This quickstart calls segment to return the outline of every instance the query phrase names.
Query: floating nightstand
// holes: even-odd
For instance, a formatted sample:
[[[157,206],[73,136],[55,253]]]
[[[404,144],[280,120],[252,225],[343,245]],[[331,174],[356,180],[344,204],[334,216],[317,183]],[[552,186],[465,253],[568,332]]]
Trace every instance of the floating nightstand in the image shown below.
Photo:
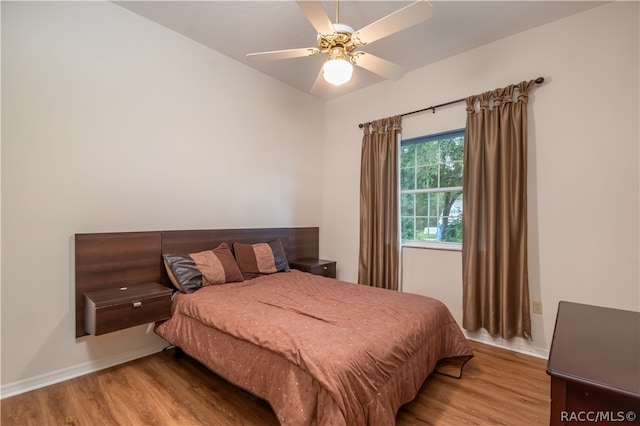
[[[157,283],[147,283],[118,288],[85,293],[85,332],[94,335],[99,335],[147,323],[168,319],[171,315],[171,301],[172,289]]]
[[[331,278],[336,278],[336,261],[320,259],[297,259],[289,262],[291,268],[297,269],[306,272]]]

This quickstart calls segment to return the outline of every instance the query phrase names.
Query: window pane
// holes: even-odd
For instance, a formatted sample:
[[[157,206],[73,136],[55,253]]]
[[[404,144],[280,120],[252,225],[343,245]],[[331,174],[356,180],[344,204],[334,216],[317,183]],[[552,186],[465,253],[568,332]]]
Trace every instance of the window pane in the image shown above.
[[[458,149],[458,145],[459,146],[456,142],[458,138],[446,138],[439,141],[440,152],[440,156],[441,162],[447,158],[454,159],[455,153]]]
[[[401,216],[414,216],[415,208],[415,194],[401,194]]]
[[[415,155],[416,145],[410,145],[406,146],[401,146],[401,168],[410,167],[415,166]]]
[[[402,239],[405,240],[416,240],[414,232],[414,218],[412,217],[403,217],[401,218],[402,234]]]
[[[428,239],[428,235],[429,227],[428,218],[424,217],[416,217],[416,240],[426,240]]]
[[[462,186],[463,137],[444,139],[439,141],[440,151],[440,161],[441,165],[440,172],[440,187]]]
[[[462,192],[452,192],[444,194],[444,205],[443,214],[440,223],[442,224],[441,239],[442,241],[451,242],[462,242]]]
[[[417,185],[416,189],[426,189],[431,188],[438,187],[438,165],[433,165],[431,166],[423,166],[417,167],[416,174],[417,181]]]
[[[438,227],[437,218],[433,217],[416,217],[416,240],[430,241],[434,241],[437,239],[438,231]]]
[[[439,159],[438,158],[438,146],[437,142],[425,142],[427,143],[416,144],[416,165],[424,165],[437,164]]]
[[[415,216],[429,216],[429,208],[428,210],[429,203],[428,198],[430,194],[425,193],[415,194],[416,198],[416,203]]]
[[[463,178],[463,171],[462,162],[458,161],[449,161],[440,164],[440,187],[444,188],[451,187],[462,186]]]
[[[439,203],[438,202],[438,193],[422,193],[418,194],[415,194],[415,216],[437,216]]]
[[[441,161],[463,161],[463,153],[464,137],[455,137],[457,138],[445,139],[440,141]]]
[[[439,233],[438,226],[438,218],[436,217],[430,217],[429,224],[429,231],[430,229],[429,235],[429,239],[432,240],[437,240],[438,238]]]
[[[410,190],[415,189],[415,170],[414,166],[409,168],[401,168],[401,190]]]

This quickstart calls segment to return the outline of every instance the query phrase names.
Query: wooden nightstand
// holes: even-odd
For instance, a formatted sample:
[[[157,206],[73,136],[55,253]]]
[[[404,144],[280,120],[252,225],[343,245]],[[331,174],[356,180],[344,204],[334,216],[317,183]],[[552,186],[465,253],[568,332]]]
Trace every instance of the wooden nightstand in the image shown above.
[[[168,319],[171,315],[171,301],[172,289],[157,283],[145,283],[147,284],[134,285],[117,289],[111,289],[85,293],[85,331],[90,334],[99,335],[147,323]]]
[[[297,269],[306,272],[331,278],[336,278],[336,261],[327,260],[321,259],[297,259],[289,262],[291,268]]]

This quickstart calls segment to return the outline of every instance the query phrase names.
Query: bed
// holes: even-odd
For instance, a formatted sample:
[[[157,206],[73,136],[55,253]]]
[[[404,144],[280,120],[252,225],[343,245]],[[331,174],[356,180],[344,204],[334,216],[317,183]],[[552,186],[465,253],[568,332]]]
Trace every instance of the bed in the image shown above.
[[[261,257],[267,241],[279,243],[280,251],[272,247],[274,261],[317,255],[317,227],[302,233],[304,238],[288,238],[288,233],[273,239],[269,232],[259,235],[244,235],[240,243],[233,233],[213,238],[193,238],[197,233],[175,239],[185,234],[160,233],[160,250],[165,256],[160,265],[161,281],[182,290],[182,277],[174,275],[167,253],[184,255],[195,251],[222,248],[214,265],[235,268],[226,257],[220,255],[227,247],[232,253],[243,278],[232,282],[215,282],[220,276],[203,271],[201,286],[187,291],[176,291],[173,296],[171,318],[156,325],[154,332],[232,383],[269,402],[282,425],[394,425],[397,410],[415,397],[425,380],[443,359],[452,358],[459,360],[457,375],[461,374],[465,362],[473,356],[472,350],[446,306],[433,298],[362,286],[291,269],[284,263],[263,273],[259,272],[261,260],[237,258],[239,252],[254,247],[256,259]],[[212,263],[193,255],[194,263],[203,270]],[[223,276],[234,277],[235,269]]]

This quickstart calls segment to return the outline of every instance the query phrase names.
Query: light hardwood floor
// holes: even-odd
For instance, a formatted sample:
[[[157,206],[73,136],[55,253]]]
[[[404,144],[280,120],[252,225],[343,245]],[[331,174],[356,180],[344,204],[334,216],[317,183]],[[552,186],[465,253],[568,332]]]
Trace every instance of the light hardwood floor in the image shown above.
[[[2,400],[1,405],[1,422],[2,426],[17,425],[207,425],[250,425],[255,426],[278,425],[277,419],[267,403],[230,384],[188,357],[176,359],[167,351],[94,373]],[[461,380],[434,374],[427,379],[417,397],[399,411],[396,421],[401,426],[427,425],[548,425],[550,378],[545,372],[546,360],[520,354],[471,341],[476,356],[466,364]]]

